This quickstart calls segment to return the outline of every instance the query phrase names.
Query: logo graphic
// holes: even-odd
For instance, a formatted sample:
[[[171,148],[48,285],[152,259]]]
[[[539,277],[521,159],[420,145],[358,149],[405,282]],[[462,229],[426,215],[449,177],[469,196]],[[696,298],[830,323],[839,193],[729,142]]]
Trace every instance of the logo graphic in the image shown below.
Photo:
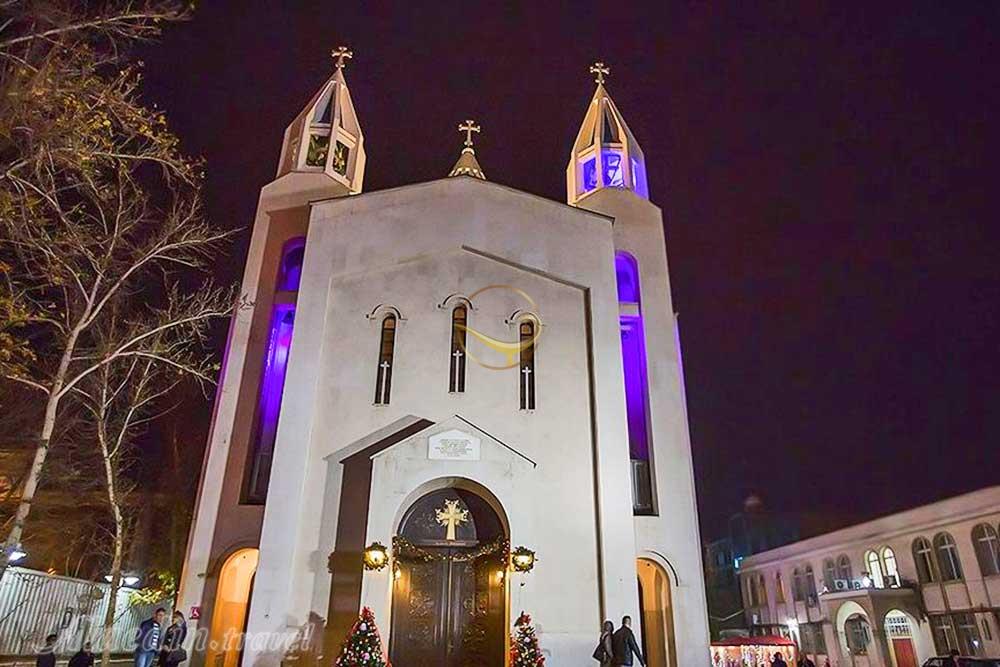
[[[477,296],[492,290],[503,290],[511,292],[519,296],[528,304],[529,310],[519,311],[507,321],[516,325],[517,340],[513,341],[500,340],[463,324],[456,325],[488,348],[502,355],[505,360],[503,364],[490,364],[474,354],[464,340],[460,340],[459,345],[468,357],[483,367],[493,370],[502,370],[519,366],[522,351],[534,347],[541,333],[542,323],[537,314],[537,304],[528,294],[519,288],[509,285],[490,285],[478,290],[468,297],[472,302]],[[529,337],[522,336],[522,327],[527,324],[531,324]]]

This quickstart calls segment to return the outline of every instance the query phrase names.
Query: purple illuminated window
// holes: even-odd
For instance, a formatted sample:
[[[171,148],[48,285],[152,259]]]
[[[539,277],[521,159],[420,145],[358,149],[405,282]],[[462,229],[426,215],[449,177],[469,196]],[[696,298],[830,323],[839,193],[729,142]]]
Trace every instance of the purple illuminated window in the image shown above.
[[[620,325],[629,448],[632,465],[633,505],[635,514],[650,514],[654,512],[652,496],[652,478],[650,466],[650,429],[648,415],[648,392],[647,369],[642,316],[639,308],[640,300],[640,289],[637,264],[634,258],[626,253],[617,253],[615,259],[618,298],[621,308]]]
[[[624,303],[639,303],[639,289],[637,263],[633,257],[626,253],[617,253],[615,257],[615,263],[618,297],[619,302]]]
[[[624,170],[624,165],[622,155],[619,151],[605,150],[602,153],[604,184],[607,187],[625,187]]]
[[[295,316],[295,304],[278,304],[273,310],[269,330],[268,341],[261,381],[257,415],[256,434],[247,491],[247,501],[252,502],[262,502],[266,496],[280,409]]]
[[[298,237],[287,241],[283,247],[277,287],[278,291],[298,291],[301,277],[305,246],[305,237]]]
[[[592,157],[585,161],[582,166],[582,185],[584,193],[595,189],[597,186],[597,178],[598,176],[596,158]]]

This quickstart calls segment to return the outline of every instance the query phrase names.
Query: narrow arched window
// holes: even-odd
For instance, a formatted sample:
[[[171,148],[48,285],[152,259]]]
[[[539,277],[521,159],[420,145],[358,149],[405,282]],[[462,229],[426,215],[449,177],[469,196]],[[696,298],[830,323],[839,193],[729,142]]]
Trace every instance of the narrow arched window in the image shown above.
[[[979,524],[972,530],[972,540],[982,576],[990,576],[1000,574],[1000,544],[996,530],[990,524]]]
[[[947,533],[939,533],[934,539],[934,546],[941,575],[942,581],[950,581],[962,579],[963,574],[956,544],[953,537]]]
[[[937,580],[933,557],[932,547],[929,541],[923,537],[919,537],[914,540],[912,547],[912,551],[918,575],[918,580],[922,583],[929,583]]]
[[[807,596],[807,604],[811,605],[815,605],[817,601],[817,597],[816,582],[813,569],[811,565],[806,565],[804,573],[805,585],[806,587],[805,592]]]
[[[395,339],[397,320],[395,315],[390,314],[385,316],[382,322],[376,380],[375,405],[388,405],[390,401]]]
[[[865,564],[867,568],[868,575],[870,578],[874,587],[880,589],[884,587],[884,581],[882,567],[878,553],[874,550],[866,551],[865,558]]]
[[[886,587],[898,587],[900,582],[897,563],[894,551],[891,547],[884,547],[881,553],[881,559],[884,571]]]
[[[801,570],[798,568],[793,569],[793,576],[792,587],[793,599],[796,601],[802,601],[804,597],[803,583]]]
[[[520,410],[535,410],[535,350],[534,346],[536,325],[534,321],[522,321],[519,326],[519,378]]]
[[[466,344],[468,311],[466,306],[460,305],[454,308],[452,312],[449,385],[449,393],[461,393],[465,391],[466,360]]]
[[[768,601],[766,585],[765,579],[763,574],[761,574],[758,581],[759,585],[758,599],[760,605],[767,605]]]
[[[836,566],[833,559],[826,559],[823,566],[824,572],[824,584],[829,592],[836,590],[836,586],[835,582],[837,578]]]
[[[839,557],[837,564],[837,578],[849,582],[852,578],[852,568],[850,559],[845,553]]]
[[[781,573],[777,571],[775,579],[775,592],[776,602],[781,603],[786,602],[785,594],[782,577]]]

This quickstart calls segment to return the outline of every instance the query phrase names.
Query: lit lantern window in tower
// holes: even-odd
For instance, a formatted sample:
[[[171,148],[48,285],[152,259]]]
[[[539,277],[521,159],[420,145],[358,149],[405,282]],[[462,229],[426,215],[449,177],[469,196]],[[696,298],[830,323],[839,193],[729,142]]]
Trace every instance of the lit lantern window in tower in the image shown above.
[[[604,183],[606,187],[624,187],[625,185],[623,156],[620,152],[611,150],[604,150],[602,154],[604,174]]]
[[[597,166],[595,157],[591,157],[583,162],[582,167],[582,188],[584,192],[588,192],[597,188],[597,176],[598,178]]]
[[[310,135],[306,161],[307,166],[325,167],[329,147],[330,137],[317,134]]]
[[[349,153],[349,149],[346,145],[339,141],[335,141],[335,145],[332,165],[335,172],[346,177]]]

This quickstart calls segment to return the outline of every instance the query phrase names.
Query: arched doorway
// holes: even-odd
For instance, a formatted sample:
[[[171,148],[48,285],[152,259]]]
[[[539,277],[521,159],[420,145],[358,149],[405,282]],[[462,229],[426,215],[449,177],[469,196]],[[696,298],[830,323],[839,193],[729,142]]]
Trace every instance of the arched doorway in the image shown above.
[[[844,664],[854,667],[867,667],[878,662],[871,654],[874,650],[872,631],[867,611],[859,604],[853,601],[847,601],[839,607],[836,617],[836,625],[840,639],[840,645],[841,653],[844,658]]]
[[[505,663],[507,534],[502,519],[484,497],[466,488],[449,488],[433,491],[421,497],[406,511],[393,545],[394,563],[390,655],[392,663],[403,665],[432,665],[444,667],[502,667]]]
[[[885,633],[892,656],[894,667],[917,667],[936,653],[934,645],[926,625],[922,626],[915,616],[910,612],[899,609],[893,609],[888,612],[884,619],[884,625]]]
[[[649,667],[676,667],[677,663],[672,604],[672,593],[669,573],[652,559],[640,558],[637,562],[640,608],[640,619],[643,650]]]
[[[242,650],[242,635],[245,631],[250,598],[255,574],[258,563],[259,551],[254,548],[244,548],[235,552],[228,557],[220,569],[213,611],[209,642],[206,653],[206,667],[238,667]]]

